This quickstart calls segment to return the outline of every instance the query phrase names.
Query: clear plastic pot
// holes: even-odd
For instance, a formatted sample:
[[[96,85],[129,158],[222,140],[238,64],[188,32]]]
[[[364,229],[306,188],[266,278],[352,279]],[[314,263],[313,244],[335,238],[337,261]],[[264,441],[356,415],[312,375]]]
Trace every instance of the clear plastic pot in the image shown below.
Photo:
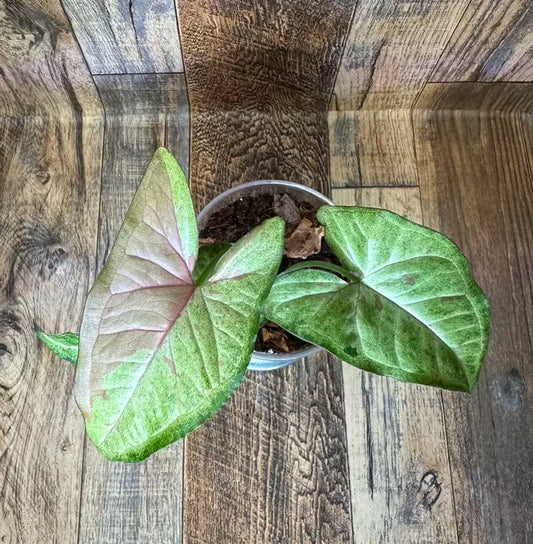
[[[265,194],[289,194],[293,200],[307,202],[318,207],[325,205],[333,205],[332,201],[317,191],[308,187],[288,181],[270,180],[260,180],[239,185],[231,188],[218,196],[203,209],[198,216],[198,226],[200,231],[205,227],[211,214],[245,196],[259,197]],[[286,366],[300,359],[315,354],[323,349],[319,347],[312,345],[304,349],[286,354],[261,352],[254,351],[248,368],[257,371],[263,371],[272,370]]]

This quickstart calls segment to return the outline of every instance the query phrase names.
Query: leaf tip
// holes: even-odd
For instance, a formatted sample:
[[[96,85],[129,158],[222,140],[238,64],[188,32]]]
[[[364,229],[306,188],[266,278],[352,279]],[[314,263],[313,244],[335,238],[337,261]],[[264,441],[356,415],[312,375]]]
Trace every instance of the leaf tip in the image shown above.
[[[79,335],[76,333],[66,333],[57,335],[49,334],[42,330],[34,321],[34,329],[37,337],[56,355],[62,359],[70,362],[75,365],[76,365],[78,357]]]
[[[158,147],[154,153],[154,157],[162,158],[162,159],[170,157],[174,158],[172,154],[166,147],[162,146]]]
[[[277,229],[284,234],[285,226],[285,222],[283,218],[278,216],[275,216],[265,221],[264,224],[276,229]]]
[[[180,174],[182,171],[181,167],[178,161],[174,155],[166,148],[161,146],[161,147],[157,148],[152,158],[152,161],[158,161],[163,163],[164,167],[168,169],[174,169],[178,167]]]
[[[325,216],[327,216],[329,208],[333,208],[333,206],[329,205],[323,205],[317,210],[316,215],[317,219],[321,224],[325,218]]]

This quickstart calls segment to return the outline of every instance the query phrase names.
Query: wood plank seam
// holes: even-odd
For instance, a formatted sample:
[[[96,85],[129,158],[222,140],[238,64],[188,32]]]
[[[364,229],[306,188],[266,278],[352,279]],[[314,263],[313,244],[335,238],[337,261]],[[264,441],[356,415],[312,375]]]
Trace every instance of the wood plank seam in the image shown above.
[[[404,188],[414,188],[418,187],[418,184],[415,185],[411,184],[404,184],[406,185],[398,184],[384,184],[368,185],[345,185],[337,187],[333,187],[331,191],[335,192],[339,190],[350,189],[383,189]]]
[[[336,72],[334,77],[332,83],[330,90],[330,94],[328,98],[329,109],[339,110],[336,106],[337,102],[335,91],[337,81],[341,67],[342,60],[345,54],[348,41],[350,34],[350,30],[353,24],[355,14],[358,4],[361,0],[355,0],[350,17],[350,19],[340,52],[339,57],[339,61],[336,68]],[[328,158],[328,165],[330,164],[329,157]],[[334,104],[333,108],[330,107]],[[328,153],[329,151],[329,145],[328,147]]]
[[[504,79],[496,81],[478,80],[474,78],[469,79],[453,80],[433,79],[429,79],[424,86],[433,84],[450,85],[461,83],[475,83],[479,85],[494,86],[509,84],[514,84],[521,85],[526,84],[530,84],[533,82],[530,80],[510,80],[512,79],[506,80]],[[417,99],[419,98],[422,93],[420,93]]]
[[[160,72],[113,72],[91,73],[94,78],[109,76],[113,76],[117,77],[122,76],[149,76],[158,75],[163,76],[167,75],[168,76],[172,76],[185,75],[185,71],[164,71]]]
[[[441,410],[441,415],[443,419],[444,434],[446,442],[446,451],[448,462],[448,466],[450,478],[451,495],[452,499],[453,511],[453,516],[455,523],[455,530],[456,540],[458,544],[460,542],[459,537],[459,532],[457,510],[456,500],[456,496],[454,490],[454,479],[452,467],[452,462],[450,456],[449,444],[448,429],[448,425],[446,419],[446,412],[444,402],[444,396],[442,392],[440,392]],[[424,213],[422,208],[422,214]]]
[[[349,516],[351,521],[352,531],[352,542],[355,538],[356,530],[355,524],[354,509],[353,501],[350,499],[353,497],[352,482],[350,476],[348,479],[348,489],[350,498],[349,502]],[[344,435],[348,438],[348,424],[346,416],[346,412],[345,403],[343,403],[344,416],[343,420],[344,430]],[[340,390],[345,392],[344,372],[340,371]],[[329,364],[335,363],[335,360],[339,361],[339,359],[331,353],[327,352],[327,356]],[[351,475],[350,457],[349,453],[346,457],[346,466],[348,475]],[[347,364],[341,361],[341,366]]]
[[[96,92],[101,105],[101,109],[103,117],[103,129],[101,135],[100,150],[101,148],[100,167],[100,188],[101,189],[104,164],[104,143],[107,126],[106,110],[103,103],[99,88],[96,84],[95,79],[88,66],[87,60],[75,33],[73,32],[72,24],[63,4],[63,0],[59,0],[70,26],[71,32],[76,42]],[[82,515],[83,495],[85,480],[85,468],[87,441],[87,436],[85,431],[83,435],[82,452],[82,458],[79,495],[78,519],[76,540],[77,544],[80,544],[81,534],[81,523]],[[100,249],[100,238],[97,234],[96,239],[96,244],[94,256],[94,263],[95,279],[98,272],[98,257]],[[100,227],[102,199],[102,194],[100,190],[99,197],[99,201],[97,219],[98,231]]]

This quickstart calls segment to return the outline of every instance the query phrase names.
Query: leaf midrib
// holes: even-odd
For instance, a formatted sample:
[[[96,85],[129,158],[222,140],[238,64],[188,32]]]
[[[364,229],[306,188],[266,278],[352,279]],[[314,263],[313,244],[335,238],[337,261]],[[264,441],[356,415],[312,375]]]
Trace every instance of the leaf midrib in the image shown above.
[[[379,272],[391,266],[419,259],[429,258],[433,258],[451,263],[463,281],[463,283],[466,287],[465,277],[462,270],[455,261],[447,257],[431,254],[429,255],[417,256],[398,261],[390,262],[366,275],[363,274],[361,281],[367,287],[378,293],[385,298],[397,306],[405,311],[424,325],[438,337],[444,343],[444,341],[439,334],[420,320],[420,319],[398,303],[365,282],[367,280]],[[476,322],[481,332],[481,320],[475,304],[473,304],[471,297],[466,293],[460,293],[467,298],[472,308],[476,315]],[[459,357],[454,349],[448,346],[458,358]],[[416,302],[422,302],[420,300]]]
[[[106,433],[103,438],[98,444],[99,448],[103,445],[113,433],[120,421],[124,413],[135,393],[139,385],[168,336],[168,335],[185,311],[188,305],[199,287],[194,286],[189,297],[179,313],[172,321],[172,325],[163,331],[162,338],[154,350],[150,358],[146,363],[144,369],[130,390],[132,391],[117,417],[111,428]]]
[[[207,310],[207,302],[201,286],[195,286],[178,316],[173,320],[172,325],[163,333],[161,341],[154,351],[150,359],[146,362],[145,367],[139,377],[131,388],[131,393],[117,417],[113,425],[98,444],[99,447],[102,447],[112,434],[119,423],[125,411],[132,399],[138,386],[148,370],[171,330],[172,330],[186,310],[191,300],[198,291],[201,295]],[[221,281],[232,280],[248,276],[245,273],[238,276],[230,278],[221,278],[209,284],[213,285]],[[190,411],[179,415],[183,416],[193,412],[196,409],[191,409]],[[209,315],[213,331],[215,329],[210,314]],[[215,302],[220,303],[222,302],[215,299],[214,299]],[[259,273],[253,273],[259,275],[264,275]],[[206,373],[208,373],[207,368],[206,369]]]

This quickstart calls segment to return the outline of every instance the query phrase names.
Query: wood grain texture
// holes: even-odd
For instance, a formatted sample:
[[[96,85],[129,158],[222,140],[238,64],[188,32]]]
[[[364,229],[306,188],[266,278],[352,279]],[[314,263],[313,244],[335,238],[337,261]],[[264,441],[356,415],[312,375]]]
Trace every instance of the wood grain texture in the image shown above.
[[[410,109],[427,81],[468,3],[468,0],[445,0],[437,2],[418,2],[378,0],[362,0],[357,3],[336,82],[330,109],[338,113],[330,113],[330,143],[332,158],[332,186],[389,186],[417,185],[416,160]],[[353,163],[346,165],[347,159]]]
[[[191,107],[192,125],[192,145],[198,160],[191,161],[191,178],[200,181],[195,187],[197,202],[203,206],[216,194],[232,185],[256,179],[285,179],[327,189],[327,108],[344,38],[349,24],[352,5],[351,0],[320,0],[280,1],[260,5],[249,0],[234,2],[203,0],[178,2],[180,25]]]
[[[175,8],[173,0],[86,0],[82,2],[75,0],[63,0],[63,4],[71,22],[92,74],[156,73],[165,72],[183,72],[183,69]]]
[[[468,0],[442,0],[438,2],[424,2],[376,0],[361,0],[356,7],[334,90],[334,99],[337,110],[344,111],[394,109],[410,108],[428,79],[469,2]]]
[[[439,390],[429,387],[417,386],[370,374],[346,364],[343,368],[345,410],[348,440],[354,534],[354,542],[363,544],[384,543],[434,543],[445,544],[457,542],[454,506],[441,395]],[[335,189],[332,194],[335,203],[341,205],[355,205],[385,208],[422,223],[419,188],[362,188],[358,189]]]
[[[341,367],[339,360],[324,354],[295,364],[285,369],[266,373],[250,373],[231,401],[200,429],[186,440],[185,459],[184,542],[248,543],[253,542],[275,543],[296,542],[330,543],[351,542],[350,500]]]
[[[437,84],[430,83],[417,101],[413,110],[415,115],[425,111],[438,113],[439,117],[446,118],[453,115],[466,116],[470,115],[476,117],[489,115],[498,117],[521,118],[521,123],[527,121],[527,116],[532,114],[533,92],[533,82],[515,83],[463,83],[458,82],[454,83]],[[417,158],[422,164],[426,156],[422,156]],[[514,132],[510,135],[514,137]]]
[[[434,81],[533,81],[533,6],[530,0],[473,0],[468,7],[445,49],[436,69],[430,79]]]
[[[0,541],[8,543],[48,542],[53,543],[77,543],[77,538],[84,429],[73,395],[74,367],[59,360],[38,341],[33,332],[33,320],[49,332],[63,332],[79,326],[86,293],[94,278],[103,124],[101,103],[58,0],[0,2],[0,249]]]
[[[350,1],[296,0],[264,3],[197,0],[178,2],[180,28],[191,107],[191,188],[200,206],[231,185],[256,179],[287,179],[328,190],[327,107],[352,7]],[[249,374],[231,402],[185,441],[184,542],[198,543],[351,542],[349,483],[340,363],[323,355],[275,372]]]
[[[98,253],[98,269],[102,266],[110,251],[113,241],[151,157],[156,148],[163,145],[170,149],[184,167],[188,166],[188,145],[189,125],[186,89],[183,75],[122,75],[118,76],[99,76],[95,78],[104,106],[106,117],[103,164]],[[181,541],[182,470],[182,442],[176,443],[139,464],[111,463],[98,453],[91,442],[86,441],[80,526],[80,543],[113,543],[130,544],[142,542],[175,543]]]
[[[420,186],[425,224],[444,232],[457,242],[471,260],[474,274],[488,296],[491,306],[492,329],[488,356],[483,367],[479,385],[471,396],[443,393],[459,542],[525,543],[533,540],[532,508],[533,464],[533,405],[530,393],[533,387],[532,347],[533,333],[531,318],[533,314],[533,236],[532,85],[515,85],[459,84],[448,86],[433,84],[426,88],[415,113],[415,131],[420,171]],[[451,110],[459,94],[469,98],[468,103],[472,109]]]
[[[331,111],[328,113],[331,180],[332,187],[383,186],[418,186],[418,179],[415,148],[413,138],[412,115],[410,109],[387,109],[383,110]]]

